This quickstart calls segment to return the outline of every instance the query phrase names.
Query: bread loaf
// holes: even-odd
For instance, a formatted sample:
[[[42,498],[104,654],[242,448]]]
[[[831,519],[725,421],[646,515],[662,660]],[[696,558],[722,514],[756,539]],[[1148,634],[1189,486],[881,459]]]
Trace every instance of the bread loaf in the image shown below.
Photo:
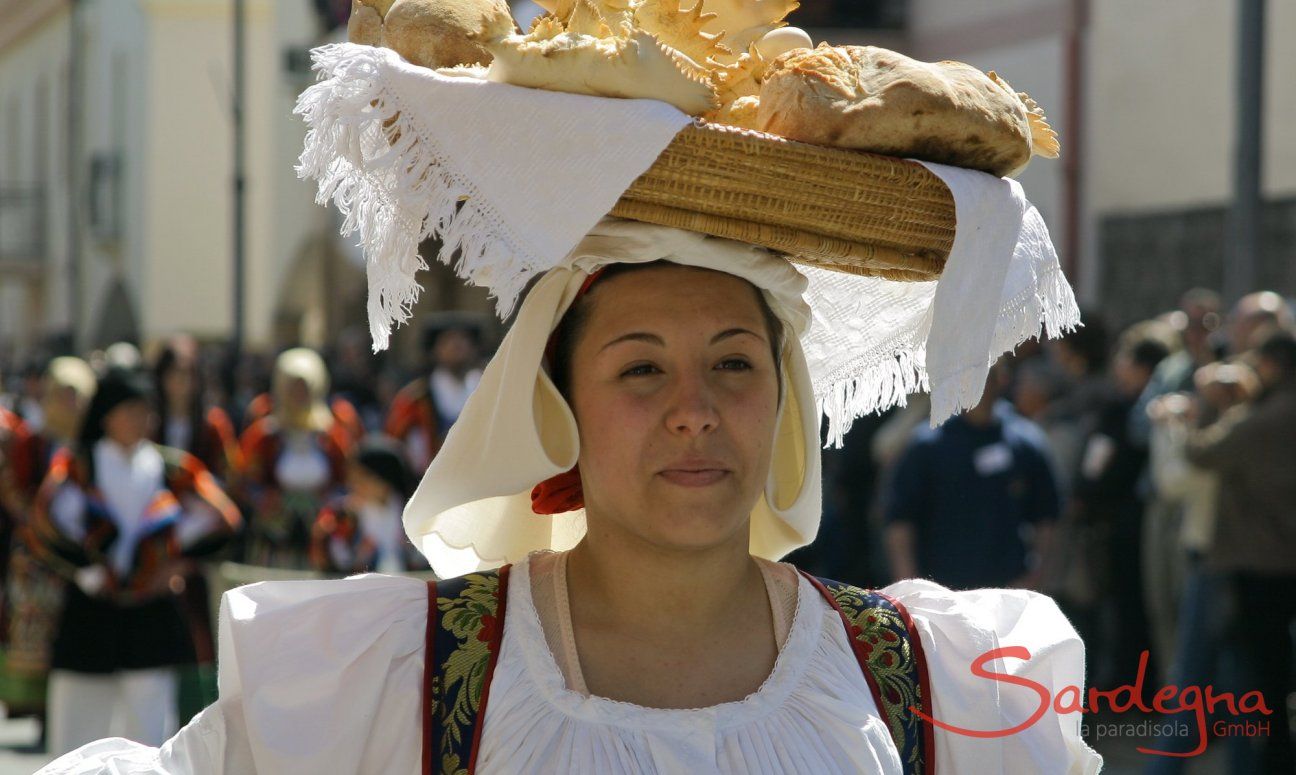
[[[960,62],[923,63],[890,50],[868,46],[821,46],[814,49],[795,49],[776,58],[764,72],[756,128],[802,142],[918,159],[981,170],[999,176],[1016,175],[1034,155],[1057,157],[1057,139],[1038,107],[1026,95],[1014,93],[1002,79]]]
[[[491,62],[491,55],[482,44],[489,39],[510,34],[516,30],[508,3],[504,0],[352,0],[352,12],[348,25],[348,37],[351,42],[391,48],[412,64],[433,68]]]

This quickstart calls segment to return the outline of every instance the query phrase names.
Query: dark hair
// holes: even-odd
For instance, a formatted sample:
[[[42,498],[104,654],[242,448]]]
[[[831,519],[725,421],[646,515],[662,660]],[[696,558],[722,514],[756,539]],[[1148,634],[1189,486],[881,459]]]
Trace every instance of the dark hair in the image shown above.
[[[1289,332],[1280,330],[1267,337],[1258,348],[1258,354],[1261,359],[1272,361],[1278,368],[1283,381],[1288,381],[1296,379],[1296,338]]]
[[[1125,353],[1132,363],[1149,371],[1153,371],[1162,360],[1169,354],[1169,350],[1164,343],[1151,338],[1139,340],[1133,343],[1126,349]]]
[[[1084,324],[1066,335],[1059,343],[1086,362],[1087,374],[1097,374],[1105,368],[1108,357],[1109,338],[1107,329],[1101,317],[1095,312],[1086,310],[1081,314]]]
[[[612,277],[646,269],[663,266],[682,266],[663,260],[634,264],[621,263],[608,265],[588,291],[577,299],[562,318],[551,336],[550,361],[550,376],[560,393],[570,401],[571,366],[575,345],[587,323],[591,307],[589,297],[594,288]],[[779,399],[782,399],[781,357],[783,338],[783,323],[776,315],[761,291],[749,283],[754,293],[764,321],[778,380]]]

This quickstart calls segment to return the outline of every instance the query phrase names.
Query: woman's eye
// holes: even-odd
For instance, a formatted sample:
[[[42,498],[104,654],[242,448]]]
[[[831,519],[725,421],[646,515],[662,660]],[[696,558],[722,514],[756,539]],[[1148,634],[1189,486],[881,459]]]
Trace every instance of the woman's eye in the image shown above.
[[[622,377],[633,376],[644,376],[653,374],[659,371],[653,364],[639,364],[629,368],[622,372]]]
[[[730,358],[722,361],[717,367],[724,370],[749,370],[753,368],[751,363],[747,360],[743,358]]]

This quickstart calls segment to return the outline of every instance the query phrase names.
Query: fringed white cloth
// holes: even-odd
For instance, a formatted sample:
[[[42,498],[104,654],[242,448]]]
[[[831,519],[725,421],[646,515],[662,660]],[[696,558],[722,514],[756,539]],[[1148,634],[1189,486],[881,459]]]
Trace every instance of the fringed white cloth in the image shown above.
[[[391,327],[407,321],[420,289],[415,275],[426,266],[417,249],[429,237],[442,241],[438,258],[468,282],[489,288],[505,318],[530,279],[560,264],[691,119],[666,103],[570,95],[488,82],[463,72],[440,73],[410,65],[390,50],[345,43],[318,47],[313,54],[320,81],[302,93],[296,109],[309,126],[298,174],[319,182],[318,202],[334,201],[344,216],[343,235],[359,233],[369,277],[369,320],[375,351],[386,348]],[[1043,328],[1054,337],[1079,324],[1079,312],[1041,218],[1015,181],[941,165],[927,164],[953,191],[959,225],[952,253],[940,282],[902,283],[805,268],[813,323],[802,337],[817,403],[828,422],[828,442],[838,444],[854,418],[901,403],[915,390],[932,390],[932,424],[978,402],[990,363]]]

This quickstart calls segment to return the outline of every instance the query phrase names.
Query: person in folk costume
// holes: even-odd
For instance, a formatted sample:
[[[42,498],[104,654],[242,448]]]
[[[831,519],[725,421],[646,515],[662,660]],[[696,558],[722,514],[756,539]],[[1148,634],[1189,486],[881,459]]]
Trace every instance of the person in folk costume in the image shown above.
[[[52,460],[75,442],[82,416],[96,389],[96,378],[88,363],[78,358],[68,356],[53,358],[43,372],[37,394],[40,429],[30,436],[21,455],[27,462],[9,469],[15,502],[13,535],[8,546],[9,558],[4,579],[4,606],[0,629],[5,643],[0,653],[0,696],[10,716],[45,714],[51,649],[64,596],[64,579],[32,553],[26,532],[30,529],[31,507]],[[46,735],[46,725],[42,724],[42,740]]]
[[[49,772],[96,772],[129,760],[145,772],[419,772],[574,772],[933,772],[912,763],[936,760],[939,773],[1096,772],[1100,759],[1080,738],[1079,724],[1052,713],[1026,729],[988,741],[921,725],[909,706],[966,729],[983,729],[988,716],[1025,720],[1038,703],[1036,692],[1011,693],[969,673],[971,662],[1003,638],[1033,655],[1010,671],[1053,692],[1082,681],[1083,645],[1051,599],[1034,591],[996,589],[955,592],[925,580],[901,580],[875,593],[808,576],[775,559],[815,537],[820,507],[819,422],[800,338],[809,322],[805,278],[788,260],[751,246],[673,229],[608,219],[532,288],[506,338],[405,511],[405,528],[444,579],[430,587],[417,579],[368,575],[345,580],[256,585],[228,593],[223,610],[222,697],[160,751],[106,742],[50,766]]]
[[[168,339],[155,357],[152,372],[157,418],[152,434],[153,442],[194,455],[220,483],[228,484],[231,476],[241,468],[241,454],[235,429],[227,413],[219,406],[209,405],[205,398],[197,343],[192,337],[180,335]],[[181,606],[191,630],[196,663],[181,670],[180,719],[189,719],[216,697],[214,626],[209,585],[202,565],[196,564],[185,580]]]
[[[191,561],[226,544],[240,527],[241,516],[210,473],[193,455],[153,443],[148,437],[151,422],[150,385],[145,374],[114,368],[101,379],[86,413],[76,447],[62,449],[52,461],[33,508],[29,539],[43,560],[69,580],[52,653],[49,692],[49,740],[52,751],[63,752],[112,732],[135,740],[160,742],[177,729],[177,668],[194,660],[193,643],[177,599]]]
[[[412,476],[399,446],[383,436],[373,436],[364,441],[347,461],[347,495],[335,499],[322,509],[312,531],[311,559],[315,568],[323,572],[348,574],[367,572],[393,573],[428,569],[427,562],[406,536],[401,517],[405,504],[413,490]]]
[[[26,518],[32,493],[28,483],[36,477],[37,465],[35,439],[22,418],[0,405],[0,580],[8,578],[9,562],[16,532]],[[25,705],[20,697],[15,697],[3,668],[8,632],[0,628],[0,699],[12,715],[21,715],[36,709]],[[4,588],[0,588],[0,622],[8,621],[9,603]]]
[[[272,384],[273,410],[246,429],[240,439],[243,467],[239,480],[244,502],[250,506],[249,533],[245,561],[258,565],[292,569],[309,568],[308,553],[310,530],[322,505],[335,495],[344,484],[346,457],[353,443],[352,433],[339,421],[327,403],[329,376],[321,356],[306,347],[286,350],[276,361]]]
[[[241,464],[237,433],[229,416],[220,406],[209,405],[204,396],[197,343],[189,336],[177,336],[168,340],[157,354],[152,370],[158,409],[158,423],[152,434],[154,442],[189,452],[198,458],[217,479],[226,482]]]
[[[965,220],[937,282],[890,282],[847,260],[840,270],[794,264],[784,253],[703,233],[602,216],[690,119],[650,100],[587,100],[422,72],[386,49],[338,43],[313,52],[322,77],[297,103],[310,126],[299,170],[339,204],[366,251],[371,334],[380,350],[417,298],[418,245],[428,236],[441,238],[440,259],[495,295],[505,314],[533,279],[506,335],[403,512],[404,530],[427,558],[438,580],[368,574],[345,579],[254,584],[227,592],[221,612],[221,698],[160,749],[103,740],[50,764],[45,773],[317,772],[344,773],[850,773],[970,775],[1005,772],[1094,775],[1102,759],[1082,741],[1080,717],[1040,701],[1083,686],[1083,644],[1051,598],[1027,589],[953,590],[915,578],[872,591],[812,576],[779,559],[816,538],[822,501],[820,423],[838,441],[852,419],[931,385],[933,422],[976,404],[993,358],[1046,328],[1051,336],[1077,324],[1079,313],[1042,219],[1013,181],[933,164]],[[582,111],[605,118],[617,143],[552,143],[555,130],[573,132]],[[491,134],[467,116],[505,118],[525,105],[528,120]],[[971,669],[987,663],[1019,684],[1003,687]],[[523,175],[499,158],[522,159],[534,165]]]
[[[34,438],[27,425],[19,416],[3,406],[0,406],[0,579],[6,578],[10,547],[16,523],[24,517],[27,509],[28,493],[24,484],[34,478],[37,465],[35,457],[36,448]],[[3,590],[0,590],[0,616],[3,616]]]
[[[345,431],[346,445],[350,447],[359,442],[365,436],[365,427],[360,414],[352,403],[342,396],[326,396],[326,404],[340,430]],[[278,392],[273,385],[271,391],[260,393],[252,398],[244,411],[243,426],[245,431],[260,420],[275,413],[278,399]],[[285,352],[310,352],[318,357],[317,353],[307,348],[295,348]],[[328,371],[321,357],[321,366],[327,378]],[[277,376],[279,359],[276,359],[275,372]]]
[[[458,418],[469,396],[480,381],[482,372],[479,367],[482,327],[479,321],[459,313],[443,313],[424,328],[424,351],[431,354],[433,367],[427,376],[417,378],[401,389],[392,402],[384,427],[385,434],[399,440],[404,445],[411,470],[424,472],[440,448],[449,429]]]

